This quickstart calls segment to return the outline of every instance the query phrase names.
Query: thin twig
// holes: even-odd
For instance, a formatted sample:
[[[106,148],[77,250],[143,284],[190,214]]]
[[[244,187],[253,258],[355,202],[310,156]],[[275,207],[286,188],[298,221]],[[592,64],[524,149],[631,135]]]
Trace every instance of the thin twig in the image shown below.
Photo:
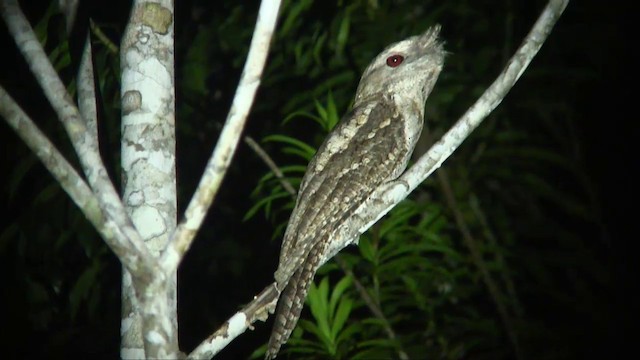
[[[97,113],[96,98],[93,63],[92,56],[91,37],[88,32],[86,39],[81,59],[78,75],[78,108],[82,118],[85,122],[90,135],[94,138],[95,143],[99,144],[97,125]]]
[[[369,294],[364,286],[359,281],[353,272],[339,254],[335,258],[336,263],[337,263],[346,275],[351,277],[353,281],[357,291],[367,306],[374,316],[381,320],[383,328],[390,340],[394,341],[397,345],[398,358],[404,360],[408,360],[409,358],[408,354],[403,349],[401,343],[397,340],[397,336],[390,323],[382,311],[379,305]]]
[[[292,196],[294,200],[297,192],[269,154],[260,146],[258,142],[254,140],[250,135],[243,136],[243,140],[258,156],[267,166],[271,170],[274,175],[279,181],[285,190]],[[221,130],[224,126],[220,123],[215,121],[214,125],[216,129]]]
[[[65,19],[66,27],[66,34],[70,34],[75,22],[79,0],[58,0],[58,6],[64,15]]]
[[[96,23],[91,19],[89,21],[91,31],[112,54],[119,54],[119,46],[112,42],[108,37]]]
[[[243,140],[264,162],[273,173],[280,182],[283,187],[291,196],[295,198],[297,192],[285,176],[277,165],[265,150],[254,140],[249,136],[244,136]]]
[[[445,200],[455,219],[458,229],[462,235],[463,242],[470,252],[472,260],[480,271],[483,281],[487,287],[505,327],[510,340],[512,343],[517,358],[522,360],[522,355],[518,340],[517,334],[511,318],[504,303],[502,295],[497,284],[494,280],[484,260],[480,249],[469,228],[459,207],[449,181],[447,173],[445,169],[440,169],[436,174],[443,192]]]
[[[506,288],[507,293],[513,305],[513,310],[517,317],[521,318],[523,315],[523,310],[516,292],[514,283],[508,270],[508,265],[502,253],[503,252],[496,252],[496,261],[502,269],[506,269],[505,271],[501,271],[501,275]],[[491,245],[497,248],[498,241],[488,222],[486,217],[479,203],[478,197],[472,194],[469,203],[472,210],[479,222],[487,239],[488,239]]]

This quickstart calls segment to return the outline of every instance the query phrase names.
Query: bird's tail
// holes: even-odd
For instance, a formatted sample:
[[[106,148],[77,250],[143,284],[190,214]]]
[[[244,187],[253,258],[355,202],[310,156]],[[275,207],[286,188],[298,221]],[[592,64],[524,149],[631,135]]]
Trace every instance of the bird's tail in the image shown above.
[[[281,295],[276,309],[275,320],[265,357],[267,360],[274,359],[277,355],[281,346],[286,343],[295,327],[299,318],[310,286],[322,256],[322,244],[317,244],[310,252],[306,259],[298,270],[293,274]]]

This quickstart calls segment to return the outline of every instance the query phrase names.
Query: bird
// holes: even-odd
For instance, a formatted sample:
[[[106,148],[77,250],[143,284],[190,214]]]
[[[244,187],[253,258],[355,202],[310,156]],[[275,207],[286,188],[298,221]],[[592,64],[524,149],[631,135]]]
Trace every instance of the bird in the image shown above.
[[[445,51],[439,38],[440,26],[435,24],[423,33],[389,45],[365,69],[358,85],[351,110],[346,113],[328,135],[311,160],[302,179],[294,207],[284,234],[278,266],[274,276],[279,295],[274,322],[265,357],[269,360],[276,357],[281,347],[289,338],[297,323],[311,283],[318,268],[342,249],[358,239],[340,237],[339,230],[361,211],[364,204],[376,189],[398,178],[405,170],[423,128],[425,103],[435,84],[444,64]]]

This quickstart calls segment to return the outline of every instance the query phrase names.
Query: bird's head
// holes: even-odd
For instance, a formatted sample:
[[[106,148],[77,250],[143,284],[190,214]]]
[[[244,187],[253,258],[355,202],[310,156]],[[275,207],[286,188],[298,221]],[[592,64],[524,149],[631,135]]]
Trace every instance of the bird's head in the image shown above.
[[[396,98],[400,97],[417,101],[423,106],[436,81],[443,65],[445,52],[442,43],[437,39],[441,27],[437,25],[430,28],[421,35],[411,37],[391,45],[384,49],[369,65],[364,72],[361,79],[356,93],[355,104],[374,96],[385,94]]]

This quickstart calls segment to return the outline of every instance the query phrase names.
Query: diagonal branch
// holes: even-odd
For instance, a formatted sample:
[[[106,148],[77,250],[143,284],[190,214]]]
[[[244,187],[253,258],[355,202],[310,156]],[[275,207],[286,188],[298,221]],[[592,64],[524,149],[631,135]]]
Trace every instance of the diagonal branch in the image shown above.
[[[242,131],[255,96],[266,61],[269,47],[276,23],[280,0],[263,0],[260,6],[257,20],[245,66],[224,127],[195,192],[185,211],[185,216],[178,226],[174,235],[165,249],[161,259],[161,264],[164,270],[168,273],[175,271],[184,255],[189,248],[209,209],[220,186],[235,152]]]
[[[187,359],[209,359],[213,357],[234,339],[238,336],[245,332],[247,328],[253,329],[252,325],[256,320],[266,321],[269,313],[274,313],[279,294],[275,282],[268,286],[248,304],[226,321],[220,328],[201,343],[188,355]]]
[[[407,194],[414,189],[421,183],[446,160],[479,124],[498,106],[526,69],[539,50],[570,0],[550,0],[540,16],[516,52],[508,62],[504,70],[476,102],[467,111],[446,134],[405,173],[400,180],[406,182],[409,188]]]

